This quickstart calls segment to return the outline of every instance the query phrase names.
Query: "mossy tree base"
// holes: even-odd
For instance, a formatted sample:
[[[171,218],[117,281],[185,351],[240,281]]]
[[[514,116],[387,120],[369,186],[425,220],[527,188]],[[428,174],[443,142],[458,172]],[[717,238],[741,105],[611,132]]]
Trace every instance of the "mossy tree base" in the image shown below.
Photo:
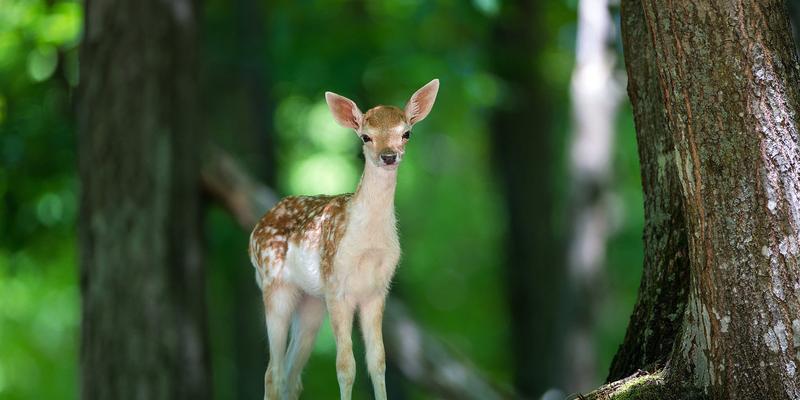
[[[661,370],[654,372],[639,371],[628,377],[607,384],[585,395],[580,394],[573,398],[580,400],[701,400],[709,398],[698,390],[688,386],[669,382],[666,371]]]

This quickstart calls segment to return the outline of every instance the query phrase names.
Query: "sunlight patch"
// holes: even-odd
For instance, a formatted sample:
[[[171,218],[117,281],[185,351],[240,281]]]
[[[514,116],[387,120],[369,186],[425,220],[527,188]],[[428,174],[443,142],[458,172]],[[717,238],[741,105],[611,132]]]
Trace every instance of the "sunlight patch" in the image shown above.
[[[356,182],[357,172],[344,156],[332,154],[322,154],[312,156],[301,161],[292,169],[290,180],[290,188],[292,193],[309,195],[324,194],[337,194],[354,191]]]

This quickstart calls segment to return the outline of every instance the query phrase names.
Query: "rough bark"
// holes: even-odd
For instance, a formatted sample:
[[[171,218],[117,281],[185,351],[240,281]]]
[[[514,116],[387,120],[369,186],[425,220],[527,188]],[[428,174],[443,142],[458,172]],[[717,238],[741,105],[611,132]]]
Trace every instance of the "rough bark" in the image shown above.
[[[631,98],[635,109],[661,107],[674,148],[672,163],[680,183],[689,250],[690,270],[687,304],[666,373],[668,382],[690,382],[714,398],[748,398],[791,399],[800,397],[800,385],[797,370],[800,341],[800,277],[800,142],[797,129],[800,75],[784,2],[763,0],[735,3],[722,1],[680,2],[665,6],[656,1],[624,2],[624,22],[636,17],[652,46],[648,61],[635,64],[635,50],[627,51],[629,70],[639,71],[650,64],[650,77],[658,82],[660,97]],[[626,42],[632,43],[635,30],[625,31]]]
[[[616,50],[613,46],[615,35],[608,0],[581,0],[578,4],[578,27],[576,41],[576,63],[572,74],[571,91],[571,102],[573,126],[569,147],[569,170],[571,186],[570,205],[571,230],[567,258],[570,312],[565,354],[566,374],[571,379],[564,383],[567,393],[597,386],[597,358],[593,336],[596,320],[597,306],[602,300],[605,286],[602,277],[608,237],[611,233],[609,205],[612,151],[615,135],[615,122],[622,91],[615,74]]]
[[[488,380],[465,359],[455,354],[445,345],[428,333],[412,319],[401,302],[390,297],[385,312],[384,321],[385,343],[388,363],[398,369],[405,378],[443,398],[454,399],[508,399],[516,397],[513,393]],[[250,231],[261,215],[275,204],[277,198],[274,192],[248,175],[231,157],[212,145],[207,153],[202,170],[202,186],[207,193],[233,215],[243,230]]]
[[[622,1],[622,35],[628,81],[628,92],[633,108],[641,170],[645,223],[643,235],[644,251],[643,270],[640,288],[624,341],[611,364],[608,381],[622,379],[641,369],[651,370],[664,365],[668,358],[679,330],[688,292],[689,272],[688,243],[680,184],[674,159],[674,142],[667,125],[667,117],[662,103],[654,49],[638,1]]]
[[[501,82],[502,96],[491,117],[491,133],[492,149],[500,187],[504,194],[508,228],[506,238],[504,266],[510,326],[510,338],[515,386],[521,395],[532,398],[538,397],[549,388],[562,385],[565,314],[557,305],[563,301],[565,276],[563,235],[558,234],[556,210],[557,176],[555,157],[555,146],[554,104],[559,101],[557,92],[548,87],[549,80],[536,63],[536,55],[544,52],[550,38],[546,29],[546,3],[518,0],[503,3],[493,28],[491,54],[492,69]]]
[[[644,16],[655,45],[659,79],[668,122],[675,144],[675,161],[685,203],[691,264],[691,280],[684,331],[673,357],[675,373],[686,373],[699,387],[706,388],[715,398],[800,398],[796,353],[800,337],[800,250],[800,156],[797,127],[798,93],[800,78],[784,2],[776,1],[754,1],[735,5],[725,1],[710,1],[665,9],[652,2],[643,2]]]
[[[195,32],[195,5],[189,1],[141,1],[87,0],[84,35],[81,56],[78,153],[80,182],[80,282],[82,298],[80,368],[81,397],[85,399],[207,399],[211,393],[205,317],[205,286],[200,237],[201,228],[198,195],[199,155],[195,145],[201,138],[196,125]]]

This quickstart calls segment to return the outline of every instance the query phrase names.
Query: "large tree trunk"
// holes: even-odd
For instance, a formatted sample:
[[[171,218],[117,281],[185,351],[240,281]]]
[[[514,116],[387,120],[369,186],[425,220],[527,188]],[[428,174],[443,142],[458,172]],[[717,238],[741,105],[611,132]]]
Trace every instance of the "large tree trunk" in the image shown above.
[[[86,399],[207,399],[211,394],[205,318],[205,286],[200,239],[200,213],[197,201],[201,136],[194,121],[196,115],[195,34],[195,5],[190,1],[141,1],[91,0],[86,3],[85,36],[82,50],[79,119],[79,172],[81,180],[80,261],[82,302],[82,322],[80,362],[81,396]]]
[[[521,395],[535,399],[549,388],[561,385],[563,358],[563,329],[565,318],[558,306],[563,301],[565,271],[563,257],[564,247],[556,225],[555,205],[557,186],[556,182],[554,105],[561,100],[548,85],[548,79],[535,62],[537,54],[544,53],[549,37],[545,28],[546,12],[544,2],[519,1],[504,2],[500,15],[495,22],[491,57],[495,74],[500,78],[503,96],[491,119],[491,135],[494,157],[506,203],[508,230],[504,259],[507,299],[510,312],[514,383]]]
[[[650,114],[645,118],[637,118],[637,127],[657,134],[665,130],[672,143],[673,158],[643,160],[643,169],[671,163],[680,186],[688,248],[689,283],[675,287],[673,280],[666,279],[673,296],[686,296],[684,312],[670,317],[675,321],[665,338],[674,341],[665,375],[667,382],[689,382],[715,398],[776,399],[800,397],[797,350],[800,346],[800,173],[800,142],[797,132],[800,78],[784,2],[762,0],[736,3],[722,1],[680,2],[666,6],[655,1],[623,1],[623,18],[626,58],[631,79],[631,99],[637,114]],[[663,232],[661,241],[680,241]],[[664,253],[660,265],[670,267],[662,261],[676,255]],[[672,231],[681,229],[681,221],[674,221]],[[648,293],[646,271],[642,291]],[[669,174],[671,169],[658,168],[658,173]],[[675,218],[664,214],[654,218]],[[617,365],[635,364],[624,360]],[[637,334],[649,336],[647,329]]]

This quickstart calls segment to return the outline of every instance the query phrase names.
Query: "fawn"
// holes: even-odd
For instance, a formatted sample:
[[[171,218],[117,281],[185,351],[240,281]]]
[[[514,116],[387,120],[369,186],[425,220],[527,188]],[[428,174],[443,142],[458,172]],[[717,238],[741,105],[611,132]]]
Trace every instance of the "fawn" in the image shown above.
[[[344,127],[353,129],[362,141],[365,160],[364,171],[355,194],[286,197],[266,214],[255,227],[250,237],[249,252],[265,308],[270,357],[265,377],[265,399],[297,399],[302,388],[300,375],[310,355],[316,335],[326,310],[330,313],[337,351],[336,367],[341,399],[350,399],[355,375],[355,362],[352,352],[351,332],[354,314],[357,310],[365,344],[367,364],[376,399],[386,399],[384,349],[382,335],[382,320],[385,298],[401,253],[396,227],[394,199],[398,166],[402,159],[413,126],[429,114],[438,92],[439,81],[435,78],[412,95],[404,109],[391,106],[377,106],[363,114],[352,100],[326,91],[326,101],[336,121]],[[291,320],[291,334],[288,350],[286,344]]]

